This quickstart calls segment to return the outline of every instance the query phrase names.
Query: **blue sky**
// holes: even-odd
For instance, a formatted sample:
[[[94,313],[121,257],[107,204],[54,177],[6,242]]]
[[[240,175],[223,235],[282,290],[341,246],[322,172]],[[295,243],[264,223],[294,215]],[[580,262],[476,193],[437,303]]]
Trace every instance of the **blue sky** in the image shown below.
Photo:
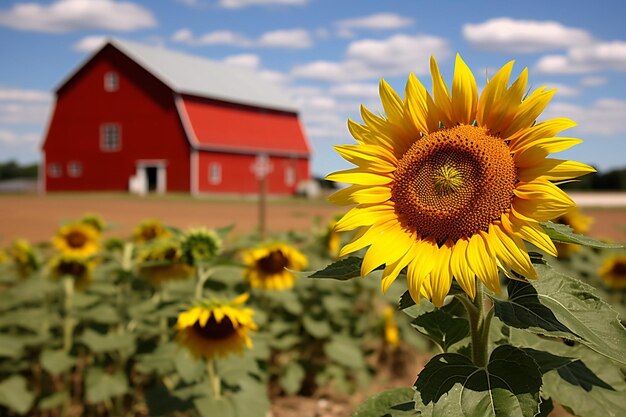
[[[588,2],[566,1],[483,2],[402,0],[381,1],[361,0],[173,0],[148,1],[132,0],[26,0],[0,2],[0,111],[0,160],[36,161],[39,157],[38,150],[49,114],[54,87],[108,35],[178,50],[254,70],[265,78],[281,84],[299,106],[307,134],[314,149],[313,172],[319,176],[350,166],[333,152],[332,145],[353,142],[345,126],[348,116],[360,122],[358,111],[360,103],[377,112],[381,109],[377,95],[377,82],[383,77],[401,93],[409,71],[413,71],[429,87],[428,58],[434,54],[447,80],[451,82],[455,52],[459,52],[474,73],[481,89],[484,84],[486,70],[490,74],[509,60],[516,59],[515,74],[528,66],[531,87],[557,87],[557,94],[542,119],[560,116],[573,118],[579,125],[563,134],[582,138],[586,142],[561,155],[596,165],[603,170],[626,166],[626,32],[623,21],[626,11],[625,1],[601,1],[601,7]]]

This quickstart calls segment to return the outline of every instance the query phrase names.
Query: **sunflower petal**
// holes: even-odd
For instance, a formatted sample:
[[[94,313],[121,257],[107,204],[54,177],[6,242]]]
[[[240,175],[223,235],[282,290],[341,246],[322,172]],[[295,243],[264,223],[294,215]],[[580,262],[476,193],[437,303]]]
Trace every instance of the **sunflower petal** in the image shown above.
[[[388,265],[395,262],[405,255],[408,250],[412,245],[412,241],[400,227],[401,226],[397,225],[379,233],[376,240],[373,241],[363,259],[361,267],[361,275],[366,276],[378,267],[384,264]]]
[[[471,125],[476,117],[476,111],[478,100],[478,92],[475,79],[471,71],[462,59],[458,53],[456,56],[455,69],[452,87],[452,112],[455,123]]]
[[[434,57],[431,57],[430,62],[430,67],[432,79],[433,93],[434,101],[436,106],[439,111],[440,120],[446,127],[450,127],[456,124],[453,118],[452,106],[447,86],[440,73],[438,66]]]
[[[450,260],[452,253],[452,249],[454,245],[451,241],[448,241],[440,247],[437,253],[434,266],[430,274],[430,281],[432,289],[432,303],[437,307],[441,307],[447,294],[449,293],[452,282],[452,275],[450,265]]]
[[[502,95],[507,89],[509,78],[515,61],[510,61],[501,68],[487,84],[482,93],[479,99],[477,110],[477,121],[479,126],[490,126],[493,122],[492,110]]]
[[[339,232],[352,230],[360,226],[370,226],[376,223],[383,223],[389,220],[397,218],[392,206],[387,204],[376,204],[369,206],[361,206],[353,208],[349,211],[339,220],[335,226],[335,230]]]
[[[558,252],[553,242],[538,223],[524,221],[519,219],[514,216],[509,217],[514,232],[520,235],[525,240],[534,245],[540,249],[553,256],[558,256]]]
[[[516,151],[514,155],[515,163],[517,167],[529,167],[540,164],[550,154],[560,152],[578,144],[582,143],[582,140],[575,138],[553,137],[538,140],[530,143]]]
[[[386,293],[389,287],[395,280],[399,274],[409,263],[415,256],[416,251],[418,247],[414,242],[409,248],[405,255],[395,262],[390,264],[387,264],[383,272],[381,283],[381,289],[383,293]]]
[[[537,118],[544,110],[554,95],[557,89],[546,90],[546,92],[543,87],[535,91],[521,103],[513,121],[507,129],[501,135],[502,138],[507,138],[518,131],[532,126],[535,122]]]
[[[410,73],[406,87],[406,105],[405,112],[408,113],[409,119],[414,125],[417,130],[426,134],[431,133],[437,130],[439,121],[438,114],[433,99],[422,84],[413,73]]]
[[[541,178],[552,181],[560,181],[575,178],[589,173],[596,172],[594,168],[586,164],[574,161],[548,158],[545,158],[541,164],[525,168],[520,168],[518,171],[519,180],[528,182],[538,178]]]
[[[473,299],[475,298],[476,290],[475,275],[466,259],[467,251],[469,243],[469,239],[460,239],[455,242],[450,261],[450,263],[452,274],[463,290]]]
[[[537,279],[536,273],[523,243],[517,236],[511,236],[498,225],[491,224],[489,228],[489,243],[494,249],[499,259],[516,272],[527,278]]]
[[[470,238],[466,252],[466,260],[479,279],[492,291],[498,295],[500,292],[500,286],[498,272],[494,254],[492,254],[490,249],[486,242],[486,237],[481,234],[475,234]]]

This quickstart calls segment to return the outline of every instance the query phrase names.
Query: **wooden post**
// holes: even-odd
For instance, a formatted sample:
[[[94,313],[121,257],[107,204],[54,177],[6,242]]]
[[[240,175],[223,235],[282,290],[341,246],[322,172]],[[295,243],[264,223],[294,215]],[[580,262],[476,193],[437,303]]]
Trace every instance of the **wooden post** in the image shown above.
[[[267,196],[268,189],[267,182],[267,175],[271,172],[272,167],[267,154],[258,154],[251,168],[257,178],[259,185],[258,214],[259,214],[258,221],[258,225],[259,237],[262,242],[266,237],[266,218]]]

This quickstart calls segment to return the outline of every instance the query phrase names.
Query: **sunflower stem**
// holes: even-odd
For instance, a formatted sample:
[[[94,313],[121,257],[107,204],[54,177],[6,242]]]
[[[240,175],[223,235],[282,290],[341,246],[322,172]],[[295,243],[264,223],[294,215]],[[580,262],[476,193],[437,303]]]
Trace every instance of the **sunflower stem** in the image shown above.
[[[66,276],[63,278],[64,300],[64,309],[63,332],[63,350],[68,353],[70,352],[73,342],[73,332],[74,324],[70,312],[73,304],[74,286],[74,279],[70,276]]]
[[[483,285],[479,280],[476,286],[477,290],[473,302],[464,294],[457,296],[457,298],[464,306],[467,311],[470,323],[472,354],[472,360],[477,367],[484,367],[487,365],[488,355],[488,344],[490,323],[493,315],[493,309],[486,313]]]
[[[209,377],[209,382],[210,382],[215,399],[218,400],[221,398],[221,377],[217,374],[215,364],[215,360],[212,358],[207,360],[207,370]]]
[[[212,274],[213,270],[210,268],[205,269],[205,268],[198,266],[196,269],[196,273],[197,281],[195,289],[195,299],[201,299],[203,294],[204,285],[209,278]]]

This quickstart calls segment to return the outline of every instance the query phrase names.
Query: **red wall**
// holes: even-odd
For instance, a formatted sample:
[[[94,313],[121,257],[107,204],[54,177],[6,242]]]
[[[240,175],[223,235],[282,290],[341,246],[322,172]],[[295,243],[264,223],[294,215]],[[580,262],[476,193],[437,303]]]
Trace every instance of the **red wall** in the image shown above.
[[[128,190],[128,180],[136,171],[136,161],[154,159],[167,160],[167,191],[190,191],[189,145],[176,110],[172,92],[163,84],[135,63],[110,46],[104,49],[58,91],[56,105],[44,146],[46,168],[44,167],[47,191],[70,190]],[[121,127],[121,150],[116,152],[103,152],[100,148],[100,132],[102,123],[118,123]],[[119,78],[119,89],[114,92],[104,91],[104,75],[109,71],[117,71]],[[78,177],[69,177],[67,168],[70,161],[82,162],[82,175]],[[51,178],[46,165],[52,163],[62,164],[63,172],[60,178]]]
[[[249,194],[258,192],[258,182],[252,171],[252,165],[255,161],[255,155],[218,153],[206,151],[198,151],[198,184],[199,192],[232,193],[240,193]],[[273,194],[294,194],[298,183],[303,180],[310,180],[309,161],[304,158],[294,158],[270,156],[269,161],[273,169],[268,176],[268,193]],[[209,180],[209,167],[211,163],[219,163],[221,168],[221,183],[212,185]],[[295,180],[293,185],[286,185],[285,180],[285,172],[288,167],[293,167],[295,174]]]

